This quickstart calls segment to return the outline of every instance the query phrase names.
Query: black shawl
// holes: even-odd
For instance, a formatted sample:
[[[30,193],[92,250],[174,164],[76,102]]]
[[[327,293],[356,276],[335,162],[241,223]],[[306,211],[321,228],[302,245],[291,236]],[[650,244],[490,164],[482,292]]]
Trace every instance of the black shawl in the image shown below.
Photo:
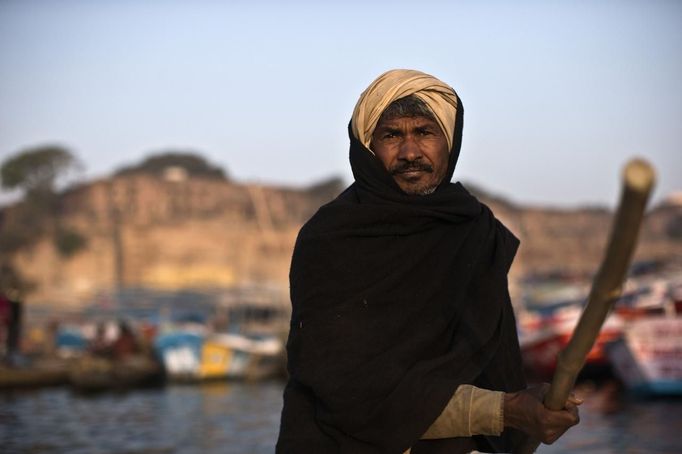
[[[426,196],[404,194],[378,160],[350,132],[350,161],[356,182],[332,202],[324,206],[302,227],[295,246],[290,273],[292,316],[287,346],[289,382],[286,388],[277,453],[402,453],[411,446],[414,454],[424,453],[510,450],[512,434],[508,429],[501,437],[480,437],[427,441],[418,441],[462,383],[490,389],[514,392],[525,387],[514,318],[507,288],[507,274],[519,242],[492,214],[490,210],[458,184],[450,183],[461,145],[463,110],[460,102],[447,176],[434,193]]]

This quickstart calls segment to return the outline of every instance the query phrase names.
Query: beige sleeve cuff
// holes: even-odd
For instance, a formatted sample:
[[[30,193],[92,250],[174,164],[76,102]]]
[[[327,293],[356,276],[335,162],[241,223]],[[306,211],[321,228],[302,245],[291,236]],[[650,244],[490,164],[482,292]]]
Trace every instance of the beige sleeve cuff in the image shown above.
[[[500,435],[504,428],[503,420],[504,392],[494,391],[478,388],[472,385],[460,385],[440,415],[421,438],[426,439],[433,439],[480,435]]]

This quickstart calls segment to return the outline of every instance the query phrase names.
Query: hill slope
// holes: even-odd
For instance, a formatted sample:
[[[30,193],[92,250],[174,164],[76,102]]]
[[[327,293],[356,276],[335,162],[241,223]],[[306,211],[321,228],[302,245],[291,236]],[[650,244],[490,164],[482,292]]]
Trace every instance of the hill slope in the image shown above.
[[[313,187],[301,189],[237,183],[218,179],[187,178],[179,181],[139,174],[117,176],[78,187],[61,195],[61,222],[81,232],[87,239],[87,248],[68,259],[58,255],[48,239],[42,239],[12,257],[13,263],[23,276],[35,284],[35,289],[26,300],[38,304],[81,305],[89,303],[99,294],[122,288],[181,289],[221,289],[252,285],[275,287],[286,296],[289,261],[298,229],[322,204],[330,200],[343,189],[341,181],[333,179]],[[610,228],[611,213],[603,209],[584,209],[564,210],[521,207],[477,191],[480,197],[521,240],[521,246],[511,276],[514,281],[523,275],[549,272],[555,270],[584,275],[596,271]],[[648,213],[636,255],[636,260],[682,261],[682,207],[669,205],[657,207]],[[6,207],[1,214],[6,224],[12,216],[13,207]]]

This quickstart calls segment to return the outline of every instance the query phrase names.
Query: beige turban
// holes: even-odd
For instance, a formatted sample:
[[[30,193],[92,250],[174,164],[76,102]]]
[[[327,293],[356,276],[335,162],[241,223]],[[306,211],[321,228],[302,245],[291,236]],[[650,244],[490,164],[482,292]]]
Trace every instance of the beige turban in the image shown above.
[[[455,119],[458,106],[456,93],[451,87],[434,77],[416,70],[397,69],[388,71],[378,77],[362,94],[355,107],[352,118],[352,130],[356,138],[368,148],[371,141],[372,135],[382,113],[393,101],[410,95],[414,95],[426,103],[432,112],[447,138],[449,150],[452,146]]]

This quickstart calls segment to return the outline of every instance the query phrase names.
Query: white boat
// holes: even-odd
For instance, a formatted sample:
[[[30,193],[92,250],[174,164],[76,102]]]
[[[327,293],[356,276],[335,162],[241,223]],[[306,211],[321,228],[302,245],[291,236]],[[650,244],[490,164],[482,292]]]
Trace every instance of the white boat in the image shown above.
[[[649,394],[682,395],[682,317],[649,316],[644,318],[633,320],[626,327],[622,338],[609,346],[608,351],[613,366],[616,372],[628,388],[637,393]]]
[[[654,296],[636,304],[624,326],[623,336],[619,340],[608,346],[608,353],[614,369],[626,386],[636,393],[670,395],[682,395],[682,279],[678,278],[667,281],[664,286],[658,286],[663,290],[649,293]]]

